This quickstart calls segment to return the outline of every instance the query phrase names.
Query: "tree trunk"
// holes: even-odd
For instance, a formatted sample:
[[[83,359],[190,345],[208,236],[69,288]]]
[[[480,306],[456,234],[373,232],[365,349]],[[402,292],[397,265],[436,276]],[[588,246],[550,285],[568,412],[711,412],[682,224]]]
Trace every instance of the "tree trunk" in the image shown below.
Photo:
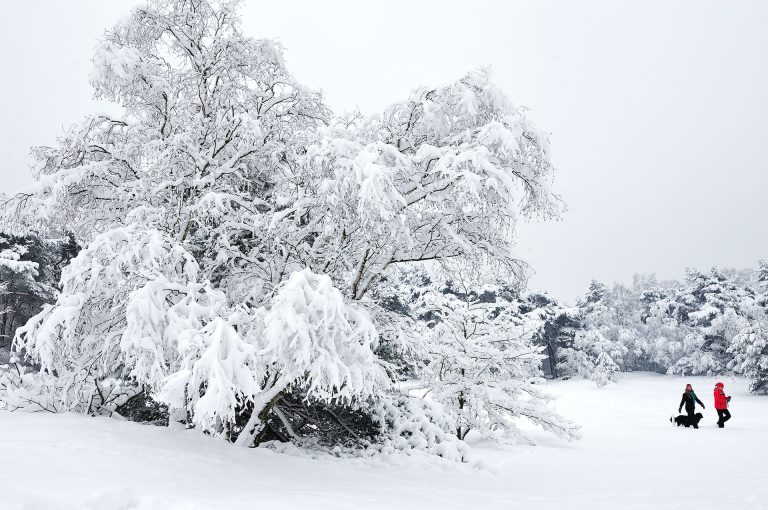
[[[282,393],[289,385],[277,381],[274,386],[267,390],[256,396],[252,413],[246,425],[240,433],[235,442],[236,445],[248,447],[254,446],[258,446],[266,429],[266,421],[268,414],[272,408],[282,397]]]
[[[463,396],[463,392],[459,392],[458,399],[459,414],[461,420],[461,412],[465,405],[465,400]],[[457,435],[458,439],[463,440],[469,430],[464,430],[464,427],[460,424],[457,428]],[[461,369],[461,375],[464,376],[464,369]]]
[[[553,378],[557,379],[558,375],[557,374],[557,366],[556,355],[555,350],[551,344],[547,344],[547,349],[550,362],[550,371]]]

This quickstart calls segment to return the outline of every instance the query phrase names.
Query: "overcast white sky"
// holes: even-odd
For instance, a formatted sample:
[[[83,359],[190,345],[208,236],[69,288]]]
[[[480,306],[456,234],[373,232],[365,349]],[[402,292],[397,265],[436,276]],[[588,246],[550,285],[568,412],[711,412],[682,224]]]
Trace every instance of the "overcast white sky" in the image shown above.
[[[634,272],[655,272],[663,278],[680,276],[685,267],[747,267],[768,256],[768,1],[623,1],[444,0],[390,1],[245,0],[244,31],[254,36],[281,39],[292,71],[306,85],[323,89],[328,103],[337,110],[379,111],[416,86],[446,83],[481,65],[491,65],[495,78],[517,104],[530,108],[529,116],[552,135],[553,157],[558,170],[555,186],[570,206],[562,222],[524,226],[519,233],[519,251],[537,270],[530,286],[570,301],[583,292],[590,279],[629,282]],[[88,79],[91,52],[99,35],[138,2],[127,0],[5,0],[0,25],[0,192],[8,192],[29,182],[27,153],[31,145],[52,143],[65,127],[99,106],[92,104]]]

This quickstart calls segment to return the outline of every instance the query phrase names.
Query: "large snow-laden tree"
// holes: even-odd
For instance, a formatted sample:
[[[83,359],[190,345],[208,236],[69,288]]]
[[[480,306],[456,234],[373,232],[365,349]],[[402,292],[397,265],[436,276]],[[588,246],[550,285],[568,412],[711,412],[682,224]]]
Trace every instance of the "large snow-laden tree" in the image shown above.
[[[515,225],[521,217],[558,215],[561,202],[548,188],[552,175],[546,139],[482,72],[471,73],[455,83],[418,92],[375,118],[334,119],[317,94],[300,86],[285,68],[280,49],[274,42],[247,38],[240,30],[235,1],[157,0],[136,9],[109,32],[96,50],[92,80],[97,97],[119,104],[121,116],[93,115],[71,128],[56,147],[36,148],[35,184],[3,203],[4,219],[54,230],[71,229],[86,246],[62,276],[62,294],[17,335],[16,348],[40,364],[44,376],[67,380],[66,391],[56,391],[65,408],[98,412],[137,392],[148,391],[187,413],[187,423],[232,439],[246,426],[239,442],[258,441],[267,414],[280,413],[274,404],[289,392],[302,392],[308,401],[374,399],[388,390],[375,351],[382,334],[398,335],[398,318],[368,296],[392,268],[424,261],[454,259],[494,265],[500,277],[519,278],[523,265],[512,256]],[[278,335],[275,319],[298,302],[282,297],[305,274],[299,295],[311,287],[332,300],[333,306],[306,318],[308,334]]]

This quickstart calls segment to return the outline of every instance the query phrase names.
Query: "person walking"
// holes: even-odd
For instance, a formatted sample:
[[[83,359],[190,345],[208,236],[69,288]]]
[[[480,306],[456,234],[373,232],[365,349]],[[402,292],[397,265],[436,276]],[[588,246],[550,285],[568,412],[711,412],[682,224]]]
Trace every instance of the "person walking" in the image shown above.
[[[690,422],[694,428],[698,429],[698,425],[695,416],[695,404],[697,403],[704,409],[706,409],[704,404],[698,399],[693,389],[691,384],[687,384],[679,406],[678,413],[680,413],[684,405]]]
[[[715,384],[714,395],[715,408],[718,415],[718,420],[717,424],[719,428],[724,428],[724,423],[731,418],[731,414],[728,409],[728,404],[732,397],[726,395],[724,391],[724,385],[721,381]]]

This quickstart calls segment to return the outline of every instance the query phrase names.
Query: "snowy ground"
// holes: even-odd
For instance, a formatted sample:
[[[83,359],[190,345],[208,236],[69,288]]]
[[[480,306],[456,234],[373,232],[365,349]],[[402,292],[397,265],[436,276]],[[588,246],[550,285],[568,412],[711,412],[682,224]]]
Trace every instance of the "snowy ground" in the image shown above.
[[[682,378],[644,374],[627,374],[620,383],[600,390],[586,380],[551,383],[552,392],[561,396],[557,410],[583,425],[583,440],[571,445],[542,434],[534,434],[539,446],[500,447],[478,442],[472,447],[479,467],[402,456],[365,460],[312,459],[239,448],[186,431],[165,429],[109,419],[66,415],[0,413],[0,508],[33,510],[52,509],[243,509],[262,508],[309,509],[526,509],[661,509],[665,508],[734,509],[768,509],[768,398],[748,395],[744,381],[726,379],[726,392],[733,395],[732,418],[726,429],[716,429],[711,390],[715,381],[710,378]],[[691,382],[707,407],[700,430],[673,428],[667,420],[679,401],[685,382]]]

